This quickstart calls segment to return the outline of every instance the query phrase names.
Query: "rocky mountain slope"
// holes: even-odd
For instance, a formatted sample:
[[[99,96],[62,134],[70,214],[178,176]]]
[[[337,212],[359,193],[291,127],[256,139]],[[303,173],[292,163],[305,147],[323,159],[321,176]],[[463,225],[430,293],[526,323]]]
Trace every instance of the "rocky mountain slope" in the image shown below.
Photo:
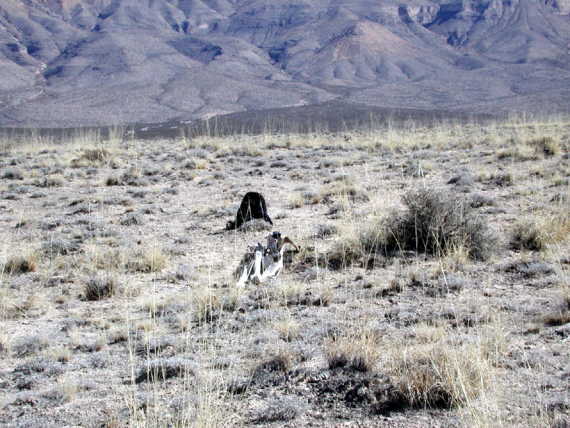
[[[336,99],[381,107],[405,107],[492,113],[505,110],[546,111],[568,111],[570,101],[570,0],[381,0],[306,0],[3,0],[0,6],[0,124],[12,126],[64,126],[184,120],[242,111],[316,104]]]

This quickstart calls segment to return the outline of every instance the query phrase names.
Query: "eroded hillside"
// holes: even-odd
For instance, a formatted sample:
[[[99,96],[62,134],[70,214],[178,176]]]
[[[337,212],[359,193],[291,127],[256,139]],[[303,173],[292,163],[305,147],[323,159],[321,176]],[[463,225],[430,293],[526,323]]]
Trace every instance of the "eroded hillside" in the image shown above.
[[[0,124],[15,126],[50,126],[153,122],[204,117],[247,110],[314,104],[334,99],[380,106],[487,112],[502,110],[553,111],[568,110],[569,18],[567,1],[552,2],[483,0],[456,2],[430,1],[310,1],[280,2],[268,1],[74,0],[70,1],[6,0],[0,6]]]

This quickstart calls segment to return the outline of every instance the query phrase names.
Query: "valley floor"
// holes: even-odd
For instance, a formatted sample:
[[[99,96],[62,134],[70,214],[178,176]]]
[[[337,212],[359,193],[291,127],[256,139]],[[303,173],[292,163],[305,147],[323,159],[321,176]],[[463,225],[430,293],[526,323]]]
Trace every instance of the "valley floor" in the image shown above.
[[[554,120],[540,123],[515,122],[480,125],[454,125],[332,134],[236,137],[150,142],[88,139],[69,143],[33,141],[0,143],[0,425],[9,427],[232,426],[396,427],[505,426],[568,426],[570,365],[568,354],[570,331],[570,121]],[[478,236],[488,224],[488,254],[470,258],[470,241],[453,240],[455,244],[429,255],[407,248],[387,254],[366,242],[366,232],[410,211],[405,196],[426,193],[449,201],[477,225],[469,233]],[[276,229],[300,246],[279,277],[267,284],[236,288],[232,273],[248,245],[263,241],[271,229],[257,222],[244,230],[224,231],[224,225],[234,216],[242,196],[251,189],[263,193]]]

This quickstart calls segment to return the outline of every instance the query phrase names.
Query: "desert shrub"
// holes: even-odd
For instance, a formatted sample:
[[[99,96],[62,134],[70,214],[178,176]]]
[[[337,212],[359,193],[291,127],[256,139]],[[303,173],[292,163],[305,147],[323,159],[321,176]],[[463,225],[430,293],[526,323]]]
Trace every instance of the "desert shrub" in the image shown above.
[[[530,250],[537,251],[542,249],[544,245],[544,237],[540,230],[534,222],[526,221],[519,221],[514,226],[511,232],[510,241],[510,246],[512,249],[519,250],[525,249]]]
[[[369,265],[371,256],[390,256],[403,251],[411,251],[443,256],[460,248],[464,248],[470,258],[484,260],[490,256],[497,242],[483,218],[478,216],[468,202],[440,191],[422,188],[408,192],[403,199],[406,211],[394,211],[381,220],[374,220],[369,223],[357,234],[351,233],[337,242],[326,255],[326,263],[334,270],[359,261]]]
[[[553,156],[558,154],[561,150],[559,142],[552,138],[547,136],[548,137],[541,137],[532,139],[526,142],[527,144],[535,149],[537,153],[546,156]]]
[[[3,179],[18,180],[23,180],[24,177],[22,172],[18,169],[14,168],[8,168],[3,171],[2,176]]]
[[[387,251],[403,249],[441,255],[454,248],[462,246],[468,249],[470,257],[478,259],[486,259],[492,251],[495,241],[483,219],[475,214],[468,203],[459,198],[448,196],[445,192],[426,189],[420,189],[409,192],[404,196],[403,201],[407,208],[403,215],[397,215],[388,219],[384,245]]]
[[[36,271],[37,267],[37,261],[36,257],[34,253],[28,253],[28,254],[13,256],[8,259],[4,265],[2,270],[6,273],[10,275],[14,275],[32,272]]]
[[[163,381],[170,378],[183,376],[186,377],[195,375],[194,367],[190,361],[182,358],[173,357],[171,358],[161,358],[147,361],[143,366],[139,368],[137,375],[135,379],[135,383]]]
[[[114,175],[109,175],[105,180],[105,185],[108,186],[118,186],[122,184],[121,180],[118,176]]]
[[[113,278],[107,277],[105,278],[95,277],[91,278],[86,282],[84,292],[86,300],[90,301],[94,301],[113,296],[116,292],[118,287],[116,282]]]

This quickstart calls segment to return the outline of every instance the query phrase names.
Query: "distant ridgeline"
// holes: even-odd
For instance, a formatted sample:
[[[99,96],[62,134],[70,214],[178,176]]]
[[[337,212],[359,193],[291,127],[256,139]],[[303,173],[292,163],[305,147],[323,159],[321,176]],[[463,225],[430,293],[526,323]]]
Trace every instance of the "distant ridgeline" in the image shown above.
[[[378,121],[390,116],[400,120],[403,116],[424,117],[467,113],[498,114],[509,112],[566,112],[570,110],[570,0],[411,0],[407,1],[329,0],[268,1],[166,0],[75,0],[71,1],[21,0],[1,0],[0,13],[0,126],[41,128],[173,123],[174,132],[166,127],[149,127],[169,136],[189,121],[197,132],[211,132],[211,120],[203,124],[198,120],[217,117],[218,133],[263,132],[269,129],[307,131],[318,126],[333,131],[371,123],[370,114]]]

